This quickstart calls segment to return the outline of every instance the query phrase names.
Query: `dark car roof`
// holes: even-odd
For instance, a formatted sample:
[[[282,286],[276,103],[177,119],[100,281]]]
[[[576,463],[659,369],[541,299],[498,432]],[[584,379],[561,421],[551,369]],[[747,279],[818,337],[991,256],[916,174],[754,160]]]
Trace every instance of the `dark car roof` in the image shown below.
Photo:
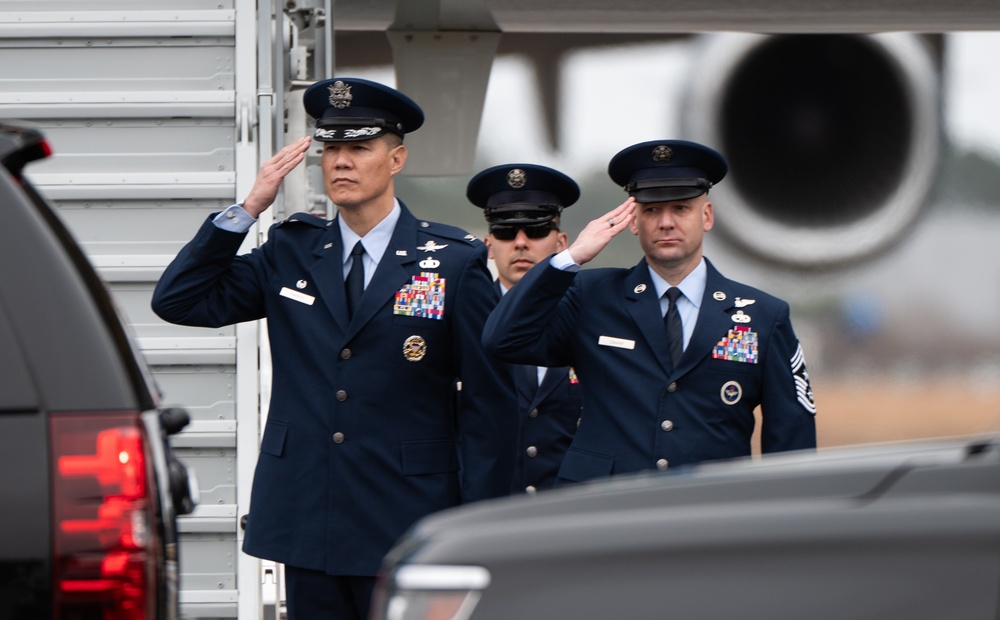
[[[0,280],[0,411],[63,410],[150,409],[156,405],[143,369],[134,355],[109,294],[67,230],[36,192],[7,170],[6,166],[0,166],[0,215],[3,219],[5,232],[0,254],[3,276]],[[26,133],[6,134],[9,126],[0,122],[0,160],[4,160],[20,146]],[[19,165],[13,164],[14,174],[19,174]]]
[[[606,528],[614,529],[622,545],[623,525],[632,522],[639,537],[652,523],[661,528],[670,521],[689,525],[704,518],[721,519],[737,510],[778,511],[806,502],[872,502],[882,498],[911,494],[922,497],[963,490],[953,488],[955,477],[939,489],[931,472],[983,462],[991,463],[993,472],[1000,457],[1000,438],[985,436],[831,449],[820,452],[785,453],[766,457],[703,465],[679,472],[639,474],[608,479],[527,496],[486,501],[437,513],[420,521],[388,558],[391,562],[421,547],[413,562],[482,562],[487,558],[506,557],[517,547],[559,545],[558,537],[599,539]],[[421,548],[422,542],[433,540],[435,544]],[[694,536],[694,529],[686,529],[686,536]],[[1000,487],[1000,480],[987,487]]]

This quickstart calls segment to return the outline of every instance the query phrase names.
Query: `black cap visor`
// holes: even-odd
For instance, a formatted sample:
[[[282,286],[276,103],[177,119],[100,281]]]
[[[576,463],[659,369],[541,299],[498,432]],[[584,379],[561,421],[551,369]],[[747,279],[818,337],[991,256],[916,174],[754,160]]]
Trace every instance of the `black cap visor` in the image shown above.
[[[633,181],[627,184],[624,189],[640,203],[670,202],[690,199],[707,193],[711,186],[711,182],[703,178],[663,178],[661,179],[649,179],[638,181]]]
[[[496,224],[513,225],[526,225],[541,224],[549,222],[559,215],[561,207],[555,204],[543,205],[532,203],[510,203],[497,206],[484,208],[484,214],[488,222]]]

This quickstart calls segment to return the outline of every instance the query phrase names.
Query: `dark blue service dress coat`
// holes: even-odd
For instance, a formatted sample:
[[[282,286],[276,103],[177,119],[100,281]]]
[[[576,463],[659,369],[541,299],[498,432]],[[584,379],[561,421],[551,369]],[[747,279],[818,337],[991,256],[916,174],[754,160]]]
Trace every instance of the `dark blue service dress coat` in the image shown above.
[[[543,380],[538,384],[538,366],[512,364],[511,368],[517,391],[518,427],[514,477],[512,483],[512,493],[532,492],[554,487],[561,462],[570,445],[581,415],[582,407],[582,393],[576,373],[571,367],[547,368]],[[494,289],[498,298],[504,294],[497,279]]]
[[[236,256],[245,235],[222,231],[208,220],[168,267],[154,291],[153,308],[165,321],[208,328],[267,317],[273,369],[273,389],[254,479],[243,549],[247,554],[333,575],[375,575],[385,553],[411,524],[424,515],[462,503],[509,494],[516,429],[512,381],[507,367],[486,357],[479,343],[484,322],[496,301],[482,243],[458,228],[417,220],[404,206],[388,247],[366,289],[355,317],[348,322],[344,291],[341,237],[337,223],[300,213],[270,228],[268,241],[250,253]],[[461,380],[462,398],[456,400],[453,387]]]
[[[762,407],[761,441],[763,453],[816,447],[813,398],[800,346],[790,323],[788,304],[762,291],[725,278],[708,262],[707,286],[694,332],[677,368],[672,367],[660,305],[644,259],[631,269],[611,268],[583,270],[575,273],[554,269],[547,260],[532,269],[502,299],[488,321],[482,338],[488,351],[509,362],[557,366],[572,365],[580,378],[586,410],[559,472],[559,481],[577,482],[610,475],[671,467],[750,455],[755,406]]]
[[[541,383],[537,383],[537,366],[514,365],[514,374],[518,398],[519,432],[513,487],[514,492],[533,492],[554,487],[562,461],[571,443],[582,413],[582,391],[575,371],[569,367],[548,368]]]

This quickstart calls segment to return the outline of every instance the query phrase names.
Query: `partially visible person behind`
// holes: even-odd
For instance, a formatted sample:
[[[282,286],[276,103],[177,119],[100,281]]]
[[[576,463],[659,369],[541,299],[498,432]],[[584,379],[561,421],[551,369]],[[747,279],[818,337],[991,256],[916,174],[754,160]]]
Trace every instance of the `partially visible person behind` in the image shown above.
[[[762,408],[761,446],[763,453],[815,448],[815,404],[801,347],[790,322],[788,304],[760,290],[723,277],[703,255],[703,237],[714,225],[714,208],[708,193],[728,172],[728,164],[720,153],[697,143],[676,140],[659,140],[633,145],[616,154],[609,164],[609,176],[631,196],[616,208],[588,224],[569,248],[534,268],[500,301],[487,323],[482,339],[488,351],[511,363],[573,366],[580,378],[587,410],[559,471],[559,482],[577,482],[616,474],[681,467],[695,463],[749,456],[757,406]],[[634,267],[579,270],[605,248],[613,237],[627,229],[638,237],[644,256]]]
[[[467,198],[476,206],[482,208],[489,227],[485,241],[498,275],[495,285],[500,295],[506,294],[534,265],[567,248],[567,235],[560,230],[561,212],[579,199],[580,189],[571,178],[551,168],[531,164],[512,163],[492,167],[476,174],[467,185]],[[573,368],[566,366],[549,368],[531,365],[514,365],[519,427],[513,491],[532,493],[554,486],[558,470],[578,424],[582,405],[580,385]]]
[[[516,426],[509,368],[487,358],[479,344],[482,328],[495,300],[485,245],[461,229],[417,219],[395,195],[394,180],[408,159],[402,136],[421,126],[424,114],[416,103],[392,88],[362,79],[345,77],[318,82],[304,91],[305,110],[317,121],[313,138],[323,146],[321,163],[326,194],[337,207],[337,217],[330,221],[300,212],[271,227],[266,243],[248,254],[236,255],[255,219],[274,202],[284,177],[303,161],[312,142],[308,136],[291,143],[264,164],[245,201],[210,217],[164,272],[153,294],[152,307],[161,318],[178,324],[211,327],[267,318],[274,387],[254,478],[243,550],[251,555],[285,564],[288,619],[367,619],[375,577],[384,555],[409,526],[428,513],[476,500],[509,495]],[[456,406],[452,386],[462,385],[461,407]]]

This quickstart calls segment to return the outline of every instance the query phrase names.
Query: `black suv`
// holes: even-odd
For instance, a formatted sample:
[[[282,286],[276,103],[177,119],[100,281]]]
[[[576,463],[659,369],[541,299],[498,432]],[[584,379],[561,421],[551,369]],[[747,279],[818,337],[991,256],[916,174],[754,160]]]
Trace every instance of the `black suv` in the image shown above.
[[[526,496],[472,504],[426,517],[387,556],[373,607],[373,620],[505,620],[513,618],[580,619],[863,619],[995,619],[1000,617],[1000,438],[975,437],[825,450],[818,453],[769,455],[760,460],[701,466],[677,473],[639,474]]]
[[[40,618],[126,620],[176,618],[178,614],[177,515],[192,511],[197,495],[186,468],[171,456],[167,436],[180,430],[188,421],[184,410],[160,408],[146,368],[104,284],[54,212],[21,173],[25,165],[51,154],[43,136],[28,124],[0,121],[0,214],[5,225],[0,247],[0,472],[0,619]]]

